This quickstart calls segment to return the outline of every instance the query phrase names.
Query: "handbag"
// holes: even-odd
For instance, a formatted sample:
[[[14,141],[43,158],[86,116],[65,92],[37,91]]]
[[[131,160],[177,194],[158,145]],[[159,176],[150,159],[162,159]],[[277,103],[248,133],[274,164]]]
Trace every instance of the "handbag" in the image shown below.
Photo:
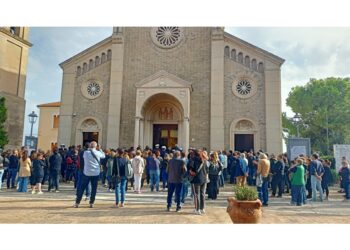
[[[258,187],[262,187],[263,180],[262,179],[262,175],[260,174],[258,174],[256,178],[256,186]]]
[[[189,170],[189,180],[191,183],[196,175],[197,177],[198,172],[199,173],[203,166],[203,164],[202,162],[199,168],[198,167],[197,173],[191,170]]]

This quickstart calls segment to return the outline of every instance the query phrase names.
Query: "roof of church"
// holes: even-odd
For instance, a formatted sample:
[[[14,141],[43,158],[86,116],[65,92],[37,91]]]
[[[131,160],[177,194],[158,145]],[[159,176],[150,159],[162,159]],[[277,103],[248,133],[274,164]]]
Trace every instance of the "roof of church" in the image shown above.
[[[250,47],[262,53],[268,57],[272,59],[277,61],[280,65],[284,63],[285,61],[284,59],[278,56],[273,54],[270,52],[256,46],[241,39],[227,32],[226,31],[224,35],[228,38],[238,43],[239,43],[244,46]]]
[[[73,60],[74,59],[84,55],[90,51],[94,49],[97,49],[102,45],[106,43],[111,41],[112,40],[112,36],[110,36],[91,46],[75,55],[71,57],[59,64],[60,67],[62,68],[63,65]]]
[[[276,61],[278,64],[282,65],[285,61],[284,59],[265,50],[245,41],[227,32],[223,32],[225,36],[233,41],[238,43],[244,46],[252,48],[263,54],[269,58]],[[101,41],[89,47],[77,54],[71,57],[59,64],[60,67],[62,68],[64,64],[68,63],[74,59],[84,55],[90,51],[94,49],[97,49],[102,45],[111,41],[112,41],[112,36],[109,36]]]
[[[38,108],[45,107],[59,107],[61,106],[61,102],[51,102],[53,103],[49,103],[41,104],[37,105]]]

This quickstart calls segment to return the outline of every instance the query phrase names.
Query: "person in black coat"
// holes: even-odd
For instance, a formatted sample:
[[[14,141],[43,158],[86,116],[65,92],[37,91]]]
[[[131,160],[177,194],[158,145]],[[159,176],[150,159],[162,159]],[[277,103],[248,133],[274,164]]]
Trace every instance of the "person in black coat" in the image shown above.
[[[286,172],[285,171],[285,165],[283,159],[283,155],[278,155],[277,160],[273,166],[272,167],[271,172],[273,176],[272,177],[272,184],[271,182],[272,188],[272,197],[275,197],[277,189],[278,186],[278,197],[281,198],[284,191],[284,185],[285,181],[284,177]]]
[[[44,169],[46,165],[45,160],[43,157],[43,153],[34,153],[33,156],[33,183],[35,183],[35,186],[33,187],[32,194],[36,194],[35,193],[36,188],[38,190],[38,194],[43,194],[41,187],[41,185],[44,175]]]
[[[208,161],[208,157],[206,151],[202,151],[196,150],[195,153],[195,157],[190,161],[189,166],[189,174],[191,179],[190,182],[192,187],[192,191],[194,198],[195,210],[195,214],[200,215],[205,213],[205,193],[207,182],[207,174],[209,170]]]
[[[20,164],[19,163],[19,155],[18,150],[13,150],[13,152],[9,158],[9,163],[7,177],[7,189],[11,189],[15,188],[15,181]],[[11,183],[11,187],[10,185]]]
[[[322,177],[322,183],[321,181],[322,188],[324,193],[326,193],[326,198],[324,199],[328,200],[329,194],[329,185],[332,181],[332,175],[330,167],[331,166],[331,162],[329,160],[325,160],[323,165],[324,167],[325,172],[323,176]]]
[[[62,159],[62,158],[57,149],[55,149],[53,153],[53,155],[51,155],[49,159],[50,169],[49,168],[50,176],[50,182],[48,190],[50,192],[55,186],[55,191],[58,192],[59,192],[59,176],[61,171]]]
[[[211,156],[209,170],[209,178],[210,182],[208,184],[208,198],[214,200],[216,200],[219,192],[219,178],[218,180],[219,172],[223,170],[222,169],[223,167],[221,163],[218,159],[218,155],[215,151]]]

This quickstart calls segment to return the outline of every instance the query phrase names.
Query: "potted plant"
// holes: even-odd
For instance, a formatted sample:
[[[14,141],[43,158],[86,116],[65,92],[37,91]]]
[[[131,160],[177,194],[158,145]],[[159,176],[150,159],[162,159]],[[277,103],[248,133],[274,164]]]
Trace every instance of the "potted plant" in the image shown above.
[[[228,201],[227,211],[233,223],[259,223],[262,215],[262,209],[261,211],[262,204],[258,197],[257,191],[255,189],[247,187],[242,187],[234,186],[234,197],[230,197],[226,200]]]

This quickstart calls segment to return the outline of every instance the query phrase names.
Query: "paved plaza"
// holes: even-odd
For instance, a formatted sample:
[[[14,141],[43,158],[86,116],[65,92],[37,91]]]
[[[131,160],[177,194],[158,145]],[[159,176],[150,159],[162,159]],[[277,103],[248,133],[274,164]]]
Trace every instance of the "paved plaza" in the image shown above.
[[[179,213],[166,211],[166,192],[152,193],[144,188],[143,194],[135,194],[131,191],[127,192],[125,208],[113,208],[114,200],[114,193],[110,193],[106,188],[99,187],[94,209],[88,208],[88,202],[82,201],[81,206],[77,209],[72,207],[74,201],[75,193],[71,185],[63,184],[60,193],[45,193],[41,195],[24,194],[5,189],[0,191],[0,223],[37,223],[44,224],[48,223],[52,224],[87,223],[130,223],[137,224],[141,223],[154,224],[196,224],[200,223],[207,224],[230,224],[231,220],[226,212],[227,197],[232,196],[231,185],[221,189],[217,201],[206,200],[206,214],[199,216],[192,213],[193,209],[193,205],[190,197],[188,197],[182,211]],[[276,223],[295,223],[299,224],[304,223],[350,223],[350,202],[343,202],[341,194],[337,193],[337,187],[331,188],[330,201],[310,203],[302,207],[289,206],[290,197],[286,196],[283,198],[271,198],[269,207],[264,207],[262,222],[267,224]]]

